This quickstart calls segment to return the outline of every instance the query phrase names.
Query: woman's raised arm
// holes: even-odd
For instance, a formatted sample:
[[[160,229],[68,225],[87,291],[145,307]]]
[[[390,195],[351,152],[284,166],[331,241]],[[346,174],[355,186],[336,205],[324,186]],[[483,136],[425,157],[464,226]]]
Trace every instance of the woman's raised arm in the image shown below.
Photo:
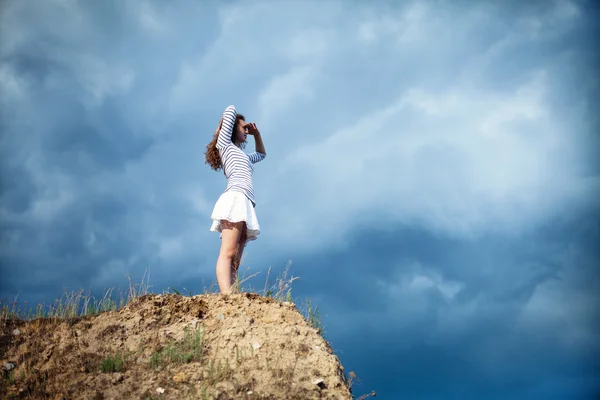
[[[236,110],[234,105],[229,105],[223,113],[222,120],[216,147],[217,149],[221,149],[227,146],[232,143],[231,139],[236,118],[237,114]]]
[[[247,123],[246,126],[248,134],[254,136],[255,142],[255,152],[248,155],[251,162],[256,163],[262,161],[266,156],[266,151],[260,132],[257,127],[255,123]]]

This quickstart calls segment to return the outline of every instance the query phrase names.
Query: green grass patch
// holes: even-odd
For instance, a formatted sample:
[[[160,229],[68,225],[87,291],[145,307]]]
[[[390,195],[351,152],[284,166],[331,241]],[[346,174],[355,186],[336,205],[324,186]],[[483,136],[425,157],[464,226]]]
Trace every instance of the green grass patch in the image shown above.
[[[188,327],[184,328],[184,338],[180,341],[172,341],[151,356],[150,363],[152,369],[158,369],[163,367],[168,364],[183,364],[195,361],[199,361],[202,359],[203,351],[203,335],[202,328],[200,328],[193,330]]]
[[[313,306],[309,298],[306,302],[305,320],[310,324],[310,326],[318,330],[321,335],[323,332],[323,326],[319,310],[318,311],[318,306]]]
[[[101,368],[102,372],[105,373],[122,372],[124,369],[126,361],[125,362],[125,357],[122,353],[118,353],[112,356],[108,356],[103,360]]]

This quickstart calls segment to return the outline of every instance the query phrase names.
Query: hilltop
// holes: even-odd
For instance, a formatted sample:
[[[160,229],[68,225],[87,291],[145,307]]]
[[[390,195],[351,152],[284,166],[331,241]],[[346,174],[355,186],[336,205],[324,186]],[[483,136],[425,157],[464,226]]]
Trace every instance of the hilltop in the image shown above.
[[[350,386],[340,362],[318,330],[309,325],[293,304],[249,293],[227,295],[207,294],[188,297],[174,294],[146,295],[136,298],[120,309],[103,312],[90,316],[57,319],[53,318],[38,318],[31,320],[8,318],[2,325],[0,336],[0,359],[4,375],[0,387],[0,398],[69,399],[352,399]]]

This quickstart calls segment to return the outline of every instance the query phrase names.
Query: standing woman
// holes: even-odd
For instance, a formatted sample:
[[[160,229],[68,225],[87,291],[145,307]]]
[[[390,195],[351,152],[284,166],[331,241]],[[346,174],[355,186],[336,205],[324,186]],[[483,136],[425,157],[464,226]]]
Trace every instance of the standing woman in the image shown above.
[[[207,146],[206,157],[206,162],[216,171],[222,168],[228,182],[225,192],[220,196],[214,207],[211,217],[213,221],[210,231],[221,232],[221,246],[216,266],[217,279],[221,293],[229,293],[236,280],[240,262],[247,241],[255,240],[261,231],[255,212],[255,200],[252,179],[254,164],[263,160],[266,156],[266,151],[259,131],[254,123],[246,123],[243,115],[237,113],[234,106],[230,105],[225,110],[213,139]],[[245,146],[247,134],[255,137],[255,152],[247,154],[242,150]]]

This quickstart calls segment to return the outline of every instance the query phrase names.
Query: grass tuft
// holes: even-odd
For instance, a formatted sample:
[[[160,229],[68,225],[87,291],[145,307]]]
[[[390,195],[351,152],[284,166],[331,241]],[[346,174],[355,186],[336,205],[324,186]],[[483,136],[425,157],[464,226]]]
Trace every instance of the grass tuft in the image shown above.
[[[317,306],[313,307],[312,303],[310,299],[306,299],[306,311],[304,316],[306,320],[310,325],[312,327],[318,330],[321,335],[323,332],[323,327],[321,318],[320,313]]]
[[[150,359],[151,369],[157,369],[162,368],[168,364],[183,364],[195,361],[201,361],[203,353],[203,338],[202,329],[200,328],[193,330],[188,327],[184,328],[184,338],[180,341],[171,341],[164,347],[153,354]]]
[[[107,356],[103,361],[101,367],[102,372],[105,373],[121,372],[124,370],[125,362],[125,356],[121,353],[117,353],[112,356]]]
[[[300,277],[288,277],[289,272],[291,264],[289,260],[282,274],[272,283],[269,280],[271,269],[270,267],[268,271],[262,295],[266,297],[270,297],[276,300],[281,302],[286,301],[292,301],[292,283]]]

